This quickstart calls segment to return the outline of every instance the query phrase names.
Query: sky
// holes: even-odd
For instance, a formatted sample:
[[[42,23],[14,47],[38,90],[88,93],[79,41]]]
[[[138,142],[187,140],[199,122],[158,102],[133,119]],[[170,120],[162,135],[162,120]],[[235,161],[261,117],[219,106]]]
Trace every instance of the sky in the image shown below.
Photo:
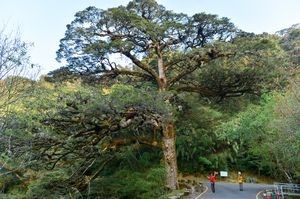
[[[106,9],[120,5],[126,5],[130,0],[0,0],[0,30],[5,27],[6,32],[15,30],[19,31],[23,41],[33,43],[34,46],[29,51],[32,63],[37,64],[41,66],[41,74],[45,74],[62,66],[55,59],[59,44],[59,40],[63,38],[66,30],[66,25],[70,23],[74,18],[75,13],[84,9],[89,6],[95,6],[102,9]],[[219,15],[221,17],[228,17],[239,28],[245,31],[257,33],[265,32],[272,33],[282,29],[287,28],[296,23],[300,23],[300,0],[157,0],[158,3],[163,5],[169,10],[184,13],[191,15],[202,12]]]

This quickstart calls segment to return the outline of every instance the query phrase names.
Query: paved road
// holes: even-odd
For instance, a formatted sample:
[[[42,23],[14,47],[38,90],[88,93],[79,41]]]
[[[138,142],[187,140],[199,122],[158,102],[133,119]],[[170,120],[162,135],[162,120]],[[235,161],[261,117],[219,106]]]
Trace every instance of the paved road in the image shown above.
[[[216,192],[214,193],[211,192],[209,183],[205,183],[203,184],[209,188],[204,194],[197,198],[198,199],[256,199],[256,197],[257,193],[263,190],[268,189],[272,189],[274,185],[268,185],[254,184],[244,183],[244,191],[239,191],[239,187],[237,183],[236,184],[232,183],[223,183],[217,182],[216,185]]]

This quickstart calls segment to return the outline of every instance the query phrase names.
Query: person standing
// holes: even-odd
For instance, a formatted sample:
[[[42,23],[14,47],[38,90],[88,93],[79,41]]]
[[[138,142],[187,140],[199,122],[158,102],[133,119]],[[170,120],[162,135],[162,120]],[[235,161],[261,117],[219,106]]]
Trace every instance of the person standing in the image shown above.
[[[215,177],[215,172],[214,172],[210,174],[209,179],[211,185],[211,189],[214,194],[215,192],[215,184],[216,178],[215,180],[216,175]]]
[[[242,191],[243,191],[243,182],[244,180],[242,175],[241,172],[238,172],[238,176],[239,190]]]

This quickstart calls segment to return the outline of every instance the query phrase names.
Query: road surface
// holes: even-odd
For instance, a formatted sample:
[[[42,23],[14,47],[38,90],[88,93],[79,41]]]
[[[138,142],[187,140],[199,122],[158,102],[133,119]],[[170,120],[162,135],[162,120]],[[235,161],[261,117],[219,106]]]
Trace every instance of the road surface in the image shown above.
[[[256,199],[256,197],[257,193],[261,191],[266,189],[270,189],[274,188],[273,185],[266,185],[256,184],[244,183],[244,191],[239,191],[239,187],[237,183],[223,183],[217,182],[215,186],[216,188],[216,192],[214,193],[211,192],[209,183],[204,183],[204,186],[207,186],[208,188],[205,193],[195,198],[198,199]]]

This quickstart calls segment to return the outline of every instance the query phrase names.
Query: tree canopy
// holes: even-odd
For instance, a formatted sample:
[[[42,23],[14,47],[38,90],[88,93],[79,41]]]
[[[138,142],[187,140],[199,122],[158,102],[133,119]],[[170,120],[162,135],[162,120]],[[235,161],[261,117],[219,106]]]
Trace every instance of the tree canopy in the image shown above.
[[[274,80],[279,78],[281,63],[284,53],[278,44],[276,37],[269,35],[257,35],[249,34],[239,30],[226,18],[220,18],[216,15],[201,13],[190,16],[168,10],[153,0],[134,0],[127,5],[105,10],[89,7],[75,15],[75,19],[68,25],[65,37],[61,40],[57,56],[58,60],[65,60],[68,65],[49,74],[50,77],[79,77],[87,82],[111,83],[121,81],[135,82],[139,81],[152,83],[161,92],[167,91],[182,92],[195,92],[204,97],[214,98],[220,101],[228,97],[237,97],[248,93],[257,95],[276,86]],[[169,121],[162,122],[163,150],[167,167],[167,184],[172,189],[177,188],[177,165],[176,161],[174,119],[170,118]],[[117,54],[125,58],[125,65],[116,58]]]
[[[299,181],[299,157],[299,143],[297,139],[299,135],[299,95],[298,91],[299,75],[295,54],[299,38],[297,27],[284,30],[277,34],[260,34],[248,33],[238,29],[228,18],[206,13],[197,13],[192,16],[168,10],[154,0],[133,0],[126,5],[104,10],[93,7],[89,7],[76,13],[74,20],[68,25],[65,35],[61,40],[56,56],[63,66],[37,81],[24,78],[17,75],[0,79],[0,85],[10,85],[11,91],[2,88],[4,94],[0,98],[0,106],[8,108],[0,116],[0,167],[0,187],[10,198],[157,198],[175,189],[190,186],[178,179],[177,173],[204,174],[212,170],[248,171],[259,175],[270,176],[279,180]],[[16,52],[18,59],[7,59],[14,66],[28,66],[27,44]],[[9,102],[4,100],[9,96],[14,96]],[[12,79],[20,84],[11,84]]]

